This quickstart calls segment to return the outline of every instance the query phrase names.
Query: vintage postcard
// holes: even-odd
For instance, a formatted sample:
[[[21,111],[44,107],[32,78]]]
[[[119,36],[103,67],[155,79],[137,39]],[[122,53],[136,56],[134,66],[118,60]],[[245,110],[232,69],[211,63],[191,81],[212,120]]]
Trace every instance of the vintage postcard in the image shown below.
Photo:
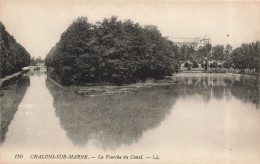
[[[82,163],[99,164],[113,163],[134,164],[140,163],[173,164],[260,164],[260,12],[260,1],[211,1],[125,0],[0,0],[0,135],[0,164]]]

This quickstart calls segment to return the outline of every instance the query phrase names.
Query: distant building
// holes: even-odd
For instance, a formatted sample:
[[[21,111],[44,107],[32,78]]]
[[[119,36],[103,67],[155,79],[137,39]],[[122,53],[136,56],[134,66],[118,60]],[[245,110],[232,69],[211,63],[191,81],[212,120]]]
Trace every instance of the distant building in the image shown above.
[[[170,38],[170,41],[171,39],[173,43],[178,45],[179,46],[187,45],[191,46],[196,50],[200,47],[202,47],[206,45],[206,44],[210,44],[210,39],[206,34],[204,37],[188,38]]]

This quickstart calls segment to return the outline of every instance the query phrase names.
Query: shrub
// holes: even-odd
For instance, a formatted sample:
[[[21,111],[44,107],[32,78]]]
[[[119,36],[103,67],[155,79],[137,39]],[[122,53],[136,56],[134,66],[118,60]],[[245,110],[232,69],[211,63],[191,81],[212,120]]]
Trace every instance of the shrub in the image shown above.
[[[184,65],[184,67],[188,68],[189,67],[190,67],[189,61],[188,63],[187,61]]]
[[[199,66],[196,61],[193,61],[192,64],[192,68],[198,68]]]
[[[210,65],[210,68],[217,68],[218,67],[218,63],[216,62],[212,62],[214,63],[210,63],[209,67]]]

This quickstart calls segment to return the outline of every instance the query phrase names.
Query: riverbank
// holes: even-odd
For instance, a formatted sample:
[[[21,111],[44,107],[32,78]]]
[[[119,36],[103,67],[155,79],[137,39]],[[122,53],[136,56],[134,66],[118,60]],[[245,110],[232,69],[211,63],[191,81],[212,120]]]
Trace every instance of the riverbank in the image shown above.
[[[206,71],[201,69],[189,70],[181,70],[178,72],[183,73],[227,73],[238,74],[253,75],[260,76],[260,73],[254,72],[256,71],[245,69],[247,70],[241,71],[242,70],[229,69],[221,68],[217,68],[215,69],[209,69]]]
[[[27,89],[30,85],[30,81],[29,76],[21,76],[23,72],[19,72],[15,74],[12,74],[14,75],[8,77],[8,80],[4,81],[6,86],[1,89],[0,92],[1,96],[0,97],[1,110],[0,129],[1,132],[0,137],[0,145],[5,139],[5,137],[9,126],[14,117],[14,116],[18,109],[19,104],[20,104],[27,90]],[[10,79],[14,79],[13,81]],[[18,77],[17,78],[17,79],[14,78]]]
[[[150,88],[154,87],[170,85],[174,84],[174,81],[170,80],[172,79],[170,78],[174,76],[168,76],[161,80],[149,79],[144,82],[139,82],[131,84],[127,84],[118,86],[119,85],[114,85],[106,83],[102,85],[103,84],[91,84],[79,86],[63,86],[57,82],[48,75],[47,76],[47,80],[48,80],[58,87],[64,89],[69,90],[77,94],[88,97],[97,96],[101,96],[119,94],[124,93],[136,90],[138,90],[141,88]]]
[[[139,82],[131,84],[127,84],[119,86],[111,84],[106,83],[102,84],[98,83],[91,83],[91,84],[75,86],[76,85],[68,86],[64,86],[59,83],[53,79],[48,75],[48,79],[58,87],[63,89],[70,90],[75,93],[85,96],[100,96],[118,94],[127,92],[140,89],[141,88],[150,88],[160,86],[172,85],[172,84],[176,83],[176,82],[172,80],[174,76],[178,76],[180,74],[194,74],[194,75],[198,73],[209,74],[229,74],[240,75],[238,74],[245,75],[258,75],[256,74],[242,73],[231,71],[233,72],[227,71],[226,72],[215,70],[210,70],[206,71],[202,70],[193,71],[195,70],[191,71],[184,71],[177,73],[176,73],[171,76],[166,76],[162,79],[158,80],[153,79],[149,79],[144,82]]]
[[[48,80],[49,80],[57,86],[61,88],[64,88],[64,86],[63,86],[57,82],[48,75],[48,72],[47,75]]]
[[[9,75],[5,77],[0,79],[0,89],[4,88],[5,86],[9,84],[10,81],[18,78],[22,76],[22,74],[23,74],[29,71],[30,70],[22,70],[22,71],[15,73],[11,75]]]

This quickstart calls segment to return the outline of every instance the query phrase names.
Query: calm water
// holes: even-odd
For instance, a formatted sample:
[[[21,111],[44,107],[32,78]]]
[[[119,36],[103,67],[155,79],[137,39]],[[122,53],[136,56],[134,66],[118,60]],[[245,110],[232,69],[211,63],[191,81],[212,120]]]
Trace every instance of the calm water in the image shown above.
[[[260,78],[253,76],[222,74],[179,74],[173,77],[167,77],[167,81],[157,82],[157,86],[139,87],[144,84],[133,85],[131,89],[124,92],[106,95],[86,96],[67,88],[61,88],[53,84],[44,73],[36,72],[25,76],[3,90],[4,94],[1,98],[1,145],[0,149],[2,162],[16,161],[18,163],[29,161],[34,163],[51,162],[75,162],[75,160],[42,160],[30,159],[30,155],[37,154],[86,154],[90,157],[98,157],[98,155],[137,155],[143,155],[144,159],[128,160],[100,160],[92,158],[78,161],[85,163],[100,163],[104,162],[121,163],[136,163],[140,162],[153,163],[260,163]],[[23,159],[14,159],[14,154],[23,154]],[[152,157],[157,154],[160,159],[155,160],[145,157]],[[123,86],[119,89],[124,90]]]

